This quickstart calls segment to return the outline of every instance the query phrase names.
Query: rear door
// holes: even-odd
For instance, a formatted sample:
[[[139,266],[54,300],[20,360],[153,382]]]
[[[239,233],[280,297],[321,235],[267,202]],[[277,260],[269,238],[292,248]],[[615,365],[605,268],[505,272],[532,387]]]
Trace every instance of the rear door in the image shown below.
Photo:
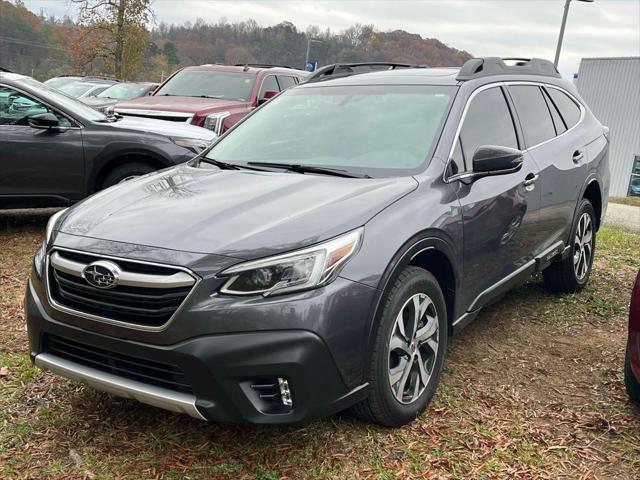
[[[8,201],[8,197],[17,197],[28,203],[36,203],[40,200],[50,203],[65,203],[65,200],[82,198],[84,190],[84,158],[81,128],[71,119],[28,94],[8,86],[0,85],[0,200]],[[28,125],[28,116],[46,112],[54,113],[65,128],[58,131],[35,129]],[[55,202],[56,196],[60,202]]]
[[[461,290],[462,300],[473,311],[496,295],[511,287],[509,280],[530,273],[533,267],[533,259],[538,249],[537,231],[539,216],[540,193],[535,180],[538,173],[538,167],[534,159],[525,152],[522,170],[514,173],[480,178],[470,183],[462,180],[455,182],[457,195],[462,209],[464,240],[464,286]],[[518,134],[511,106],[501,85],[492,86],[476,92],[469,102],[451,158],[451,182],[457,177],[464,178],[464,174],[472,171],[472,156],[479,146],[488,145],[521,148],[522,141]]]
[[[587,157],[583,139],[576,127],[582,117],[581,107],[562,90],[553,87],[534,84],[513,83],[508,86],[521,125],[527,150],[533,157],[540,168],[541,205],[540,212],[540,225],[544,249],[561,240],[566,242],[569,237],[576,205],[586,177],[586,169]]]

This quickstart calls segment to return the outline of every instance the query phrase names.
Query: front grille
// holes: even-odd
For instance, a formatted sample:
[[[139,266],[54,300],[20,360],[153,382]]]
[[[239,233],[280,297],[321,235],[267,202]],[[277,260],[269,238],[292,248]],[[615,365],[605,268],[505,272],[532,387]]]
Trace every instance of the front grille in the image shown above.
[[[118,285],[109,289],[98,288],[88,283],[82,275],[83,268],[103,258],[98,256],[82,253],[57,250],[52,255],[48,272],[49,290],[52,300],[59,305],[81,313],[89,314],[112,320],[148,327],[160,327],[170,319],[189,294],[196,280],[179,269],[166,266],[159,266],[116,259],[108,259],[120,268],[121,272],[133,279],[140,278],[140,282],[131,281],[126,285]],[[188,285],[175,287],[170,286],[164,287],[162,282],[176,274],[188,279]],[[55,262],[68,264],[65,268]]]
[[[64,359],[119,376],[179,392],[192,393],[192,388],[186,376],[177,366],[155,362],[105,350],[53,335],[45,335],[43,345],[43,351]]]
[[[168,121],[187,123],[192,116],[163,115],[162,113],[154,114],[139,113],[135,113],[128,111],[122,114],[132,117],[145,118],[150,118]]]

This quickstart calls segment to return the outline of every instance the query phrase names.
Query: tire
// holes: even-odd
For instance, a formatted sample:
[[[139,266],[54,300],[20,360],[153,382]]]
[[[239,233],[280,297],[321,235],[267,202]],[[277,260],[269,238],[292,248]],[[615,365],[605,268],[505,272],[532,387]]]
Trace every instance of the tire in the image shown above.
[[[575,293],[585,288],[589,280],[596,248],[596,224],[595,211],[589,200],[583,198],[580,203],[574,224],[571,231],[570,240],[571,244],[570,253],[564,260],[553,263],[543,271],[543,277],[546,288],[552,292],[563,293]],[[590,230],[590,241],[587,240],[587,234]]]
[[[443,364],[447,345],[448,325],[445,301],[438,282],[432,274],[419,267],[407,267],[399,276],[383,299],[383,311],[375,336],[368,378],[370,389],[368,397],[353,408],[354,413],[361,418],[386,426],[397,427],[411,422],[425,409],[435,392]],[[414,317],[416,301],[421,314]],[[421,342],[412,332],[424,335]],[[415,318],[418,318],[417,328],[413,327]],[[403,311],[403,322],[398,321]],[[420,359],[424,368],[420,371]]]
[[[147,163],[136,162],[132,162],[117,167],[110,171],[105,177],[100,186],[100,189],[104,189],[122,182],[132,177],[143,175],[157,170],[157,168]]]
[[[640,383],[634,374],[631,368],[630,360],[629,356],[629,352],[627,351],[625,356],[624,375],[624,379],[625,387],[629,397],[634,401],[640,403]]]

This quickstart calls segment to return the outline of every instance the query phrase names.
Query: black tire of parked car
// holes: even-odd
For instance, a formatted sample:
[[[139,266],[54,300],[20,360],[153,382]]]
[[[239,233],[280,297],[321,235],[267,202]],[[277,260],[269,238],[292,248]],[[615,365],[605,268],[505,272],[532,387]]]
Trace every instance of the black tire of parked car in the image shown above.
[[[558,293],[573,293],[581,291],[587,285],[589,280],[596,248],[596,220],[595,211],[591,203],[588,199],[581,199],[571,232],[570,240],[571,246],[570,251],[564,260],[555,262],[550,265],[542,272],[545,286],[548,290]],[[590,257],[588,262],[586,274],[582,278],[578,278],[574,266],[574,256],[576,253],[576,244],[575,240],[579,222],[585,213],[589,215],[591,223],[592,239],[592,248]]]
[[[632,371],[629,356],[629,352],[627,351],[625,356],[624,375],[624,381],[626,390],[630,398],[634,401],[640,403],[640,383]]]
[[[435,392],[444,361],[447,344],[448,328],[446,307],[444,297],[437,281],[433,275],[424,269],[416,267],[407,267],[397,278],[382,300],[383,312],[376,331],[370,367],[367,380],[370,386],[369,394],[366,399],[352,408],[353,413],[360,418],[387,426],[396,427],[404,425],[415,419],[428,405]],[[432,301],[438,315],[438,346],[433,365],[433,371],[422,394],[412,403],[404,404],[397,400],[392,390],[389,379],[389,358],[390,352],[389,341],[401,308],[415,294],[426,294]]]
[[[158,169],[150,164],[139,162],[133,162],[121,165],[115,168],[106,175],[102,183],[100,188],[103,189],[107,188],[126,180],[130,178],[146,174]]]

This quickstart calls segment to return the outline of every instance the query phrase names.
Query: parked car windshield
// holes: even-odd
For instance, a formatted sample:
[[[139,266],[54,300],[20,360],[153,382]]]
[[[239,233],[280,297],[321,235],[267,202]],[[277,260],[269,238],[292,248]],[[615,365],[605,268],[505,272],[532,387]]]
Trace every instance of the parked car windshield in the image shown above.
[[[256,76],[250,73],[212,71],[192,70],[182,70],[161,86],[155,94],[160,96],[164,95],[179,96],[214,98],[242,101],[246,101],[250,98]]]
[[[97,95],[97,97],[125,100],[139,97],[146,94],[149,90],[151,84],[131,83],[118,83],[109,87]]]
[[[84,82],[73,82],[75,83],[66,84],[58,87],[59,90],[71,96],[78,97],[89,91],[91,89],[95,87],[95,84]]]
[[[70,114],[74,115],[78,115],[90,121],[103,121],[108,117],[78,100],[67,95],[58,90],[26,76],[18,80],[18,83],[27,86],[45,101],[49,100],[56,103]]]
[[[55,77],[45,81],[44,84],[54,88],[59,88],[63,85],[73,83],[81,79],[81,77]]]
[[[373,176],[409,175],[421,171],[430,155],[451,103],[456,87],[438,86],[385,86],[327,86],[292,89],[285,92],[255,113],[213,147],[207,154],[208,158],[231,163],[268,162],[337,168]]]

